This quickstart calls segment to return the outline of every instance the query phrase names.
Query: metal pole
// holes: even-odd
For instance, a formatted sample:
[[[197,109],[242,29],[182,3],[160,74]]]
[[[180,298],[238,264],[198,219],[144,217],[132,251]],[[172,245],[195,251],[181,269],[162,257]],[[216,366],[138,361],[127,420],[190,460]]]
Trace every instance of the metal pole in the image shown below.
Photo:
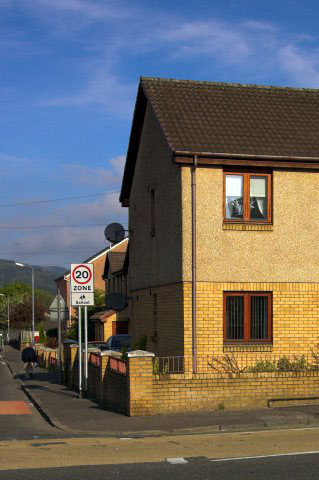
[[[79,378],[79,398],[83,398],[82,385],[82,321],[81,314],[82,312],[81,307],[78,307],[78,358]]]
[[[35,314],[34,295],[34,270],[32,266],[31,265],[32,273],[32,346],[34,346],[35,328]]]
[[[60,385],[62,382],[62,354],[62,348],[61,342],[62,338],[61,329],[61,322],[60,305],[61,293],[60,295],[60,290],[58,287],[57,297],[58,309],[57,311],[58,315],[58,381]]]
[[[193,373],[197,373],[197,332],[196,303],[197,305],[196,296],[197,291],[196,288],[196,177],[197,157],[195,154],[194,159],[194,163],[191,172],[191,183],[192,205],[192,343],[193,365]]]
[[[87,306],[84,306],[84,329],[85,339],[84,337],[85,345],[85,366],[84,375],[85,379],[84,380],[84,384],[85,396],[87,396],[88,386],[88,330],[87,311]]]
[[[71,283],[71,279],[70,277],[69,286],[69,328],[71,328],[72,322],[72,300]]]
[[[8,323],[7,338],[7,342],[9,345],[10,337],[10,311],[9,296],[8,298]]]

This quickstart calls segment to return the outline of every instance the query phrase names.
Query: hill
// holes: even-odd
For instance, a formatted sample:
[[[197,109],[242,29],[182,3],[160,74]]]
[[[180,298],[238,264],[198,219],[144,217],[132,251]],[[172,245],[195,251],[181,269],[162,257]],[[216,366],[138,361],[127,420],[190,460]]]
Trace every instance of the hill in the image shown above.
[[[14,261],[8,260],[0,259],[0,287],[12,283],[19,282],[31,285],[31,273],[30,269],[26,268],[17,267]],[[54,280],[58,277],[63,275],[68,270],[58,266],[45,267],[33,265],[34,269],[34,276],[35,288],[39,288],[54,294],[56,293],[56,284]]]

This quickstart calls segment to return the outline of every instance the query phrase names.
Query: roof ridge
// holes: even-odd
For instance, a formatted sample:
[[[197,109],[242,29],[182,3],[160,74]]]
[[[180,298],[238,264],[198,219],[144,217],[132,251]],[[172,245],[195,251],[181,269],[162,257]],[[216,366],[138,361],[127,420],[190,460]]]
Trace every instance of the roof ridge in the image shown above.
[[[319,93],[319,88],[292,87],[288,86],[265,85],[251,84],[231,82],[213,82],[197,80],[191,80],[170,78],[152,77],[147,77],[141,76],[140,81],[168,82],[186,84],[196,84],[212,86],[233,87],[237,87],[263,89],[273,89],[293,91],[304,91],[315,92]]]

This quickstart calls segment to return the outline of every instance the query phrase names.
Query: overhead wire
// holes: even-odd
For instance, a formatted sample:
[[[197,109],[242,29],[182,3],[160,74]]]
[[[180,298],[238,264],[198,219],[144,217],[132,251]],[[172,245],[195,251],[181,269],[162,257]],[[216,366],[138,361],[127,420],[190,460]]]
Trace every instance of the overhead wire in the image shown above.
[[[76,224],[56,225],[47,225],[17,226],[12,226],[0,225],[0,229],[30,229],[49,228],[67,228],[74,227],[72,228],[85,227],[106,226],[106,224],[104,223],[97,223],[95,224]],[[123,225],[127,225],[127,223],[123,223]]]
[[[42,200],[25,202],[8,204],[0,204],[0,208],[9,207],[21,206],[37,204],[54,202],[63,201],[67,200],[84,198],[100,196],[118,193],[120,193],[120,191],[109,191],[107,192],[92,194],[77,196],[63,197],[61,198]]]

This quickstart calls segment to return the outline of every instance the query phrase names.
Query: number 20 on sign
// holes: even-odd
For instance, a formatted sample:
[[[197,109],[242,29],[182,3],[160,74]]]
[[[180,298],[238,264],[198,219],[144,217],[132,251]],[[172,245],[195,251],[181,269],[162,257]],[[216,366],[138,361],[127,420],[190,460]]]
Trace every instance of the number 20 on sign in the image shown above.
[[[93,264],[71,264],[71,292],[79,292],[94,293],[94,286],[93,281],[94,277],[93,272]]]

